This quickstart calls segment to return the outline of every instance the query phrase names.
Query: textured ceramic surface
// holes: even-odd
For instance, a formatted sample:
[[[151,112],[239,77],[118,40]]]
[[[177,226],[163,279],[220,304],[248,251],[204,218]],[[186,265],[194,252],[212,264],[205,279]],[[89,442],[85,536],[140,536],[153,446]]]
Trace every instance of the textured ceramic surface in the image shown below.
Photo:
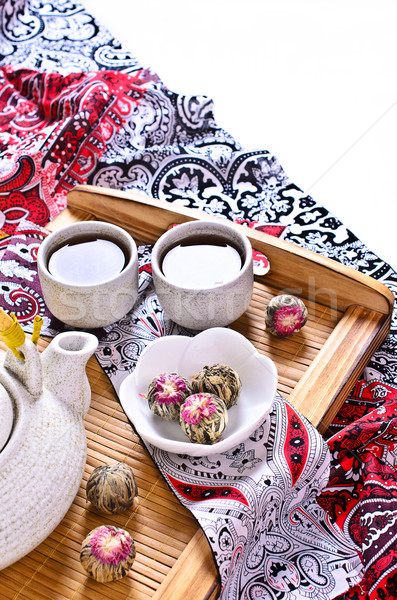
[[[253,267],[252,248],[247,238],[228,223],[219,223],[205,220],[189,222],[179,225],[168,231],[159,238],[152,251],[152,269],[155,288],[162,307],[169,317],[178,324],[184,327],[195,330],[202,330],[212,327],[219,327],[228,325],[241,316],[248,307],[252,296],[253,288]],[[238,249],[242,257],[242,266],[237,276],[225,284],[207,289],[186,289],[172,283],[165,277],[161,269],[162,261],[167,251],[179,243],[188,241],[198,235],[200,236],[222,238],[227,244],[231,244]]]
[[[141,436],[148,442],[166,451],[195,456],[204,456],[226,451],[244,441],[259,425],[270,411],[273,403],[277,387],[277,370],[273,361],[267,357],[258,353],[256,349],[245,337],[231,329],[223,328],[212,328],[191,337],[177,335],[163,337],[150,343],[141,354],[134,372],[123,381],[120,391],[120,401],[127,415]],[[152,413],[144,396],[153,378],[164,372],[176,372],[180,375],[188,378],[198,372],[204,365],[217,363],[226,364],[235,369],[241,378],[242,388],[237,404],[228,409],[228,424],[222,435],[222,439],[213,445],[197,444],[189,441],[176,421],[167,421]]]
[[[65,323],[73,327],[88,329],[109,325],[121,319],[132,307],[137,297],[138,291],[138,264],[136,244],[130,235],[120,227],[107,223],[94,221],[70,224],[50,234],[41,245],[38,254],[38,271],[44,299],[51,313]],[[90,285],[76,285],[59,282],[48,270],[48,261],[54,249],[71,240],[91,233],[106,236],[128,250],[128,262],[121,272],[103,283]]]
[[[14,410],[12,401],[4,387],[0,386],[0,452],[6,444],[12,430],[14,417]]]
[[[80,486],[86,462],[86,438],[83,420],[89,405],[91,393],[85,370],[86,363],[97,347],[97,338],[91,334],[83,332],[67,332],[57,336],[40,356],[36,347],[29,339],[19,349],[24,355],[24,360],[17,359],[12,352],[2,353],[0,368],[0,383],[7,392],[12,402],[15,416],[11,436],[0,454],[0,480],[1,484],[0,505],[0,570],[21,558],[44,540],[60,522],[69,508]]]

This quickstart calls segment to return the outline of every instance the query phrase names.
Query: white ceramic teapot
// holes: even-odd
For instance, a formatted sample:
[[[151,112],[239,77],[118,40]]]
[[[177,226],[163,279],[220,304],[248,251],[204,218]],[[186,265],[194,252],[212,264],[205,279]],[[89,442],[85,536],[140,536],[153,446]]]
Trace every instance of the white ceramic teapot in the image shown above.
[[[0,353],[0,447],[0,522],[0,570],[21,558],[43,541],[61,521],[73,501],[81,482],[86,462],[86,438],[83,420],[90,404],[91,392],[85,369],[88,360],[96,350],[99,341],[94,335],[83,332],[66,332],[58,335],[41,354],[33,342],[27,338],[17,349],[24,358],[17,358],[10,349]]]

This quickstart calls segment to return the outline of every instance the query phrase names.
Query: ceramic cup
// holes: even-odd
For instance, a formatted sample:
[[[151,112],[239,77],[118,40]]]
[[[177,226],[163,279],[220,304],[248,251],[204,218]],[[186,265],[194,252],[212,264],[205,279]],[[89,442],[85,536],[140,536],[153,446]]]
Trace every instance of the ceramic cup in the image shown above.
[[[152,271],[155,288],[159,301],[167,316],[176,323],[186,328],[196,330],[203,330],[213,327],[220,327],[228,325],[240,317],[247,309],[251,299],[253,290],[253,266],[252,247],[247,237],[231,224],[208,220],[199,220],[178,225],[169,230],[158,239],[152,251]],[[182,283],[176,283],[165,276],[164,271],[164,259],[171,250],[180,245],[191,245],[227,244],[237,250],[241,260],[241,265],[237,273],[228,281],[208,287],[188,287]]]
[[[86,221],[65,226],[50,234],[39,247],[37,263],[39,278],[45,303],[52,314],[64,323],[73,327],[88,329],[103,327],[114,323],[126,315],[135,303],[138,293],[138,262],[136,245],[132,237],[124,230],[116,225],[97,221]],[[122,249],[125,256],[125,264],[121,271],[110,274],[106,280],[99,283],[84,283],[63,282],[61,276],[52,274],[49,270],[49,261],[54,252],[67,244],[73,243],[96,236],[112,242]]]

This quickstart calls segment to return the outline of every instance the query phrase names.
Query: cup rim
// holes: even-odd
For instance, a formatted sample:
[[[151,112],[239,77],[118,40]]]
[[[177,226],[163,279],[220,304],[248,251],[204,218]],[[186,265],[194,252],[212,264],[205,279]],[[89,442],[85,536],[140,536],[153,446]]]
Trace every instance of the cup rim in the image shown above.
[[[50,281],[66,289],[75,290],[87,291],[93,288],[97,288],[111,284],[118,280],[120,276],[133,269],[137,260],[137,247],[134,239],[128,232],[121,227],[117,225],[103,221],[83,221],[65,225],[50,233],[44,240],[39,247],[37,255],[37,265],[40,278],[40,271]],[[96,284],[83,284],[62,282],[49,271],[46,263],[47,255],[49,248],[55,237],[55,241],[69,230],[73,231],[78,229],[83,230],[85,229],[94,231],[97,226],[101,227],[106,226],[106,230],[116,231],[121,235],[128,245],[130,253],[130,257],[127,263],[121,271],[112,277]]]
[[[247,270],[253,270],[252,246],[247,236],[242,232],[238,231],[228,222],[215,222],[217,221],[198,219],[200,220],[185,222],[169,229],[159,237],[152,249],[151,256],[151,262],[153,275],[157,277],[159,281],[166,284],[170,289],[181,290],[187,293],[202,293],[217,292],[228,287],[247,273]],[[238,275],[232,279],[218,286],[203,288],[186,288],[173,283],[166,278],[161,269],[160,260],[160,248],[164,242],[173,237],[175,230],[181,231],[189,228],[209,225],[215,228],[221,228],[224,232],[231,231],[243,242],[245,253],[244,260]]]

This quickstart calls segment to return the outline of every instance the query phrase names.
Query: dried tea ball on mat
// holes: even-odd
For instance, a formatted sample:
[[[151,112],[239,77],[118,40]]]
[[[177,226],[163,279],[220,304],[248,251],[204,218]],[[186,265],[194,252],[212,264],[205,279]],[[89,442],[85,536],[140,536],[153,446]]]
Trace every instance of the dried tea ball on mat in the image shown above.
[[[197,393],[188,397],[182,406],[180,414],[180,423],[184,432],[193,443],[208,444],[212,444],[218,440],[228,423],[228,415],[226,405],[222,399],[208,393]]]
[[[204,366],[202,370],[193,377],[191,382],[193,393],[201,392],[213,394],[221,398],[225,402],[227,409],[236,404],[238,398],[241,390],[241,381],[239,376],[235,370],[228,366],[223,364],[216,364],[212,366]]]
[[[89,575],[99,582],[104,583],[109,582],[123,578],[128,572],[134,561],[136,554],[135,544],[132,538],[128,532],[120,528],[109,525],[103,525],[92,530],[83,541],[80,556],[80,560],[82,565]]]
[[[94,469],[87,482],[86,489],[87,498],[93,506],[103,513],[108,514],[113,514],[125,512],[135,503],[138,491],[136,482],[132,468],[125,464],[119,462],[112,465],[103,465]]]
[[[298,332],[306,324],[308,315],[307,309],[302,300],[292,295],[283,294],[275,297],[270,301],[267,307],[265,316],[266,330],[275,335],[281,337],[292,335]]]
[[[179,419],[180,409],[181,405],[184,401],[192,392],[189,381],[183,377],[173,373],[164,373],[154,378],[148,388],[147,398],[150,410],[155,414],[166,420],[173,421]]]

